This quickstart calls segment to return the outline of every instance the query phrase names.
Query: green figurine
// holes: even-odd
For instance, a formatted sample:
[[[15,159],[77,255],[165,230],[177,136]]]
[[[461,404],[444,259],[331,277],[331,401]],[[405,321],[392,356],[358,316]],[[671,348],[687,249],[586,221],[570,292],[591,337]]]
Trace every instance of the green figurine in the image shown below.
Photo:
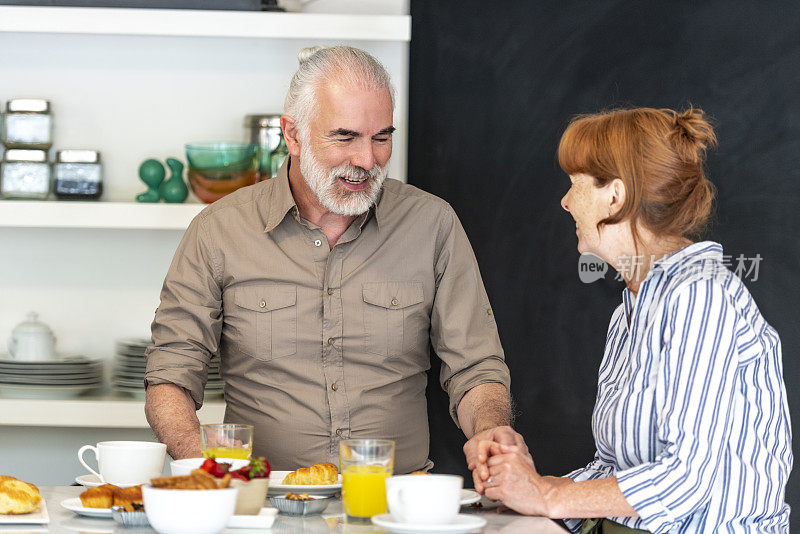
[[[183,172],[184,166],[182,162],[174,158],[167,158],[166,162],[171,174],[168,180],[164,181],[159,188],[159,192],[162,199],[168,203],[181,203],[185,201],[188,195],[188,188],[183,179]]]
[[[151,203],[158,202],[160,198],[159,191],[159,187],[165,177],[165,170],[163,164],[159,161],[155,159],[146,159],[140,166],[138,171],[140,179],[148,186],[148,190],[135,196],[138,202],[146,202]]]

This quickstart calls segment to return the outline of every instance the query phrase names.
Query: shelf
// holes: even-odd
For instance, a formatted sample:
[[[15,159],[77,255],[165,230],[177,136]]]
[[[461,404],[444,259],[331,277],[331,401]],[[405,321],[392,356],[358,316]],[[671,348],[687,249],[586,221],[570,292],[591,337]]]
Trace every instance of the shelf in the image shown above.
[[[0,11],[0,31],[14,32],[127,35],[275,38],[282,39],[313,39],[387,41],[411,41],[411,17],[406,15],[361,15],[194,10],[55,7],[1,6]]]
[[[144,401],[111,396],[104,397],[90,397],[62,400],[0,399],[0,426],[84,427],[89,428],[149,428],[144,413]],[[224,401],[208,401],[197,413],[201,424],[222,422],[224,416],[225,406]]]
[[[0,205],[0,227],[76,228],[143,229],[175,229],[184,230],[195,216],[207,205],[203,204],[179,204],[120,202],[29,201],[19,200],[1,200]]]

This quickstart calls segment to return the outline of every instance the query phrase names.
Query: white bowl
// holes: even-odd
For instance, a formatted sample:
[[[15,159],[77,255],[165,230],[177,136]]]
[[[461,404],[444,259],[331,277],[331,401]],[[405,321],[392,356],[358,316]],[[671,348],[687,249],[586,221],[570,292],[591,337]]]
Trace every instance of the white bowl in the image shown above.
[[[205,461],[205,458],[187,458],[170,462],[170,471],[173,476],[182,476],[189,475],[192,470],[199,468],[201,464]],[[251,460],[245,459],[216,458],[217,463],[231,463],[232,465],[230,469],[232,471],[236,470],[249,464]]]
[[[232,488],[209,490],[188,490],[155,488],[145,484],[142,488],[144,506],[148,520],[155,531],[161,534],[217,534],[223,531],[233,515],[238,489]]]

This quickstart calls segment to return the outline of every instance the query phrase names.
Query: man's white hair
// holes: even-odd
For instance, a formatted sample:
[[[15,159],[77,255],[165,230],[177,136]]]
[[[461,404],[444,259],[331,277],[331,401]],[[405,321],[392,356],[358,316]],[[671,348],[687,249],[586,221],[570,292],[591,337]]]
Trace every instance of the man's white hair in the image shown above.
[[[316,90],[323,81],[340,81],[355,87],[378,90],[387,89],[390,94],[393,110],[395,101],[395,91],[388,73],[383,65],[369,53],[353,47],[345,46],[326,47],[316,46],[301,49],[298,54],[299,66],[291,81],[284,103],[284,113],[294,118],[301,136],[308,135],[308,128],[316,103]]]

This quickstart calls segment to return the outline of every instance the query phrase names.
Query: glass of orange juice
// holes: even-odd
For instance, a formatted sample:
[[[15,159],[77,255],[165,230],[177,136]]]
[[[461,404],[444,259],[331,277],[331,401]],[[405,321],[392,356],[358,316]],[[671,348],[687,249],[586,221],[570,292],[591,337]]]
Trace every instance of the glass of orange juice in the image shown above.
[[[254,425],[240,424],[206,424],[201,426],[201,448],[203,457],[247,459],[251,458]]]
[[[342,499],[347,522],[369,524],[372,516],[385,513],[387,509],[385,481],[393,472],[395,442],[390,440],[368,439],[353,439],[340,441],[340,470],[342,474]]]

